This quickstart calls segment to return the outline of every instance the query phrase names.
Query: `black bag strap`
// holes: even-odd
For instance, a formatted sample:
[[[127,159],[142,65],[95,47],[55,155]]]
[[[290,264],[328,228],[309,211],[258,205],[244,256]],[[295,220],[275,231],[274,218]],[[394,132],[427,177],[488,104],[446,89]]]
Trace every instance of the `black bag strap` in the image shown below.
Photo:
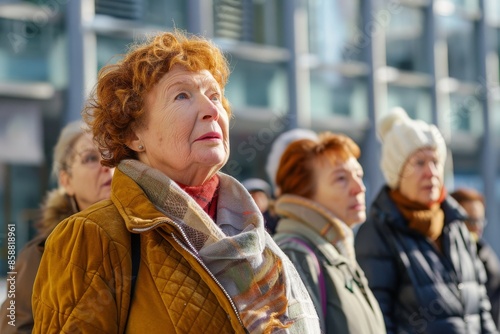
[[[139,268],[141,256],[140,241],[140,234],[132,233],[131,234],[131,251],[132,265],[131,286],[130,296],[131,301],[134,294],[135,286],[137,279]]]
[[[132,263],[131,280],[130,301],[128,310],[127,323],[128,321],[128,317],[130,314],[131,306],[135,290],[136,283],[141,259],[140,234],[135,233],[131,233],[131,257]]]

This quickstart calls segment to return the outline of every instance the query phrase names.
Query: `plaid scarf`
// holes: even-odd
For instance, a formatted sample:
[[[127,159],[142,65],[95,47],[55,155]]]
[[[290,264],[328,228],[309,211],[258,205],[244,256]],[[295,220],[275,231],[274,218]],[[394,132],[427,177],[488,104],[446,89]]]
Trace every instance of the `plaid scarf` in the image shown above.
[[[184,243],[208,268],[232,299],[238,311],[243,324],[250,333],[320,333],[319,320],[310,297],[293,265],[265,231],[262,215],[249,194],[239,182],[227,175],[218,172],[220,182],[216,224],[196,202],[174,182],[162,173],[136,160],[123,160],[118,167],[124,173],[133,179],[144,191],[151,202],[174,223],[175,227],[182,230],[178,237],[186,236]]]

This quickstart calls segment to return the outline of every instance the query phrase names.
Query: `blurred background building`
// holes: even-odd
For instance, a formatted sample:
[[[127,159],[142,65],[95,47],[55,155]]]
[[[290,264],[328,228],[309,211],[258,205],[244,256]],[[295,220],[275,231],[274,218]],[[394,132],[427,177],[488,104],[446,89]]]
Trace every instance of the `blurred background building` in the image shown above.
[[[229,56],[232,72],[226,92],[234,112],[231,129],[231,157],[224,171],[241,180],[248,177],[266,178],[264,166],[271,142],[284,130],[299,127],[343,132],[355,139],[361,149],[369,202],[384,182],[379,167],[379,151],[374,120],[393,106],[403,106],[411,117],[436,123],[445,136],[452,154],[447,164],[447,185],[450,190],[459,185],[475,187],[486,195],[488,224],[485,237],[491,241],[500,237],[500,90],[499,86],[500,22],[500,0],[34,0],[28,1],[0,0],[0,232],[0,269],[5,268],[7,223],[15,223],[18,250],[34,235],[32,224],[45,192],[55,184],[50,175],[52,151],[60,129],[68,121],[79,118],[82,106],[96,80],[98,70],[105,64],[117,61],[130,44],[141,40],[152,32],[177,28],[211,37]],[[500,254],[500,243],[494,242],[496,250]]]

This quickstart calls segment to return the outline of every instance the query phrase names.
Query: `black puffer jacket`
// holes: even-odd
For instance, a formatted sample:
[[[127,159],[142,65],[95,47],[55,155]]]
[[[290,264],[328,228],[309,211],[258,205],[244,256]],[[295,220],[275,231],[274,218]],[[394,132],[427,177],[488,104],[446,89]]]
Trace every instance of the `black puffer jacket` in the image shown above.
[[[478,255],[486,270],[487,279],[486,286],[487,293],[491,303],[492,309],[491,313],[494,321],[498,328],[500,328],[500,261],[491,246],[483,239],[479,239],[477,243],[477,249]]]
[[[465,334],[486,333],[497,333],[489,311],[490,307],[484,286],[485,278],[484,268],[477,257],[475,247],[463,222],[463,217],[455,201],[449,197],[442,203],[445,219],[442,237],[442,252],[438,251],[433,242],[417,232],[409,229],[406,222],[389,195],[389,188],[385,187],[381,191],[373,204],[366,223],[361,226],[356,236],[355,243],[357,259],[368,279],[369,285],[380,305],[388,333],[429,333],[444,334],[461,333]]]

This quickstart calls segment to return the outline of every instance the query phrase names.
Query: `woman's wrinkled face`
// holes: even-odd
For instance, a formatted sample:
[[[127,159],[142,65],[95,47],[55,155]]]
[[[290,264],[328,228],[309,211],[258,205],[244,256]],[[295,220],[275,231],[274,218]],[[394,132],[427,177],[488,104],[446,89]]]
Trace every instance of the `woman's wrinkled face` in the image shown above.
[[[138,152],[139,160],[152,167],[161,171],[175,181],[188,185],[201,185],[218,171],[226,162],[229,155],[228,114],[222,104],[222,89],[208,70],[192,72],[179,65],[174,65],[171,69],[145,97],[145,116],[135,130],[136,138],[128,145],[134,150]]]
[[[312,199],[331,211],[338,218],[349,226],[359,223],[364,222],[366,218],[365,195],[366,189],[363,182],[363,170],[356,158],[351,157],[345,161],[338,160],[334,163],[330,161],[323,161],[315,167],[315,173],[316,191]]]
[[[429,205],[437,201],[440,196],[443,183],[444,171],[444,167],[440,164],[436,150],[431,148],[425,148],[417,151],[410,156],[404,166],[399,181],[399,191],[408,199],[424,205]]]
[[[114,170],[114,168],[105,167],[100,164],[101,160],[100,154],[93,142],[90,134],[85,134],[77,139],[72,149],[72,157],[68,164],[67,170],[61,171],[59,178],[60,185],[64,187],[68,195],[74,196],[80,210],[84,210],[92,204],[110,197],[111,187],[111,181]]]

